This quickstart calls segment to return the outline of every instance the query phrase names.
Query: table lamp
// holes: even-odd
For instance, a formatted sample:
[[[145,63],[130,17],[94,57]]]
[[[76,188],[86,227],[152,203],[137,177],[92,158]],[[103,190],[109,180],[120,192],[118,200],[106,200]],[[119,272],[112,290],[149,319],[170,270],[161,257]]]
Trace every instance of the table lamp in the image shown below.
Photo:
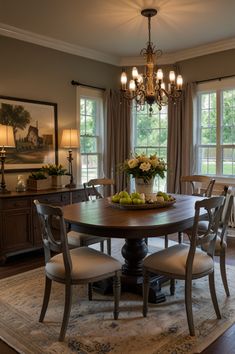
[[[72,152],[72,148],[78,148],[79,146],[78,130],[76,129],[64,129],[62,133],[62,137],[60,146],[64,148],[68,148],[68,155],[67,159],[69,163],[69,167],[68,170],[70,177],[70,183],[65,186],[68,188],[73,188],[77,185],[74,182],[73,173],[72,160],[73,162]]]
[[[10,193],[11,192],[7,190],[5,181],[4,172],[4,166],[6,158],[6,152],[5,148],[8,147],[15,147],[15,141],[14,137],[13,128],[12,126],[2,125],[0,123],[0,145],[2,148],[0,151],[1,172],[1,179],[0,190],[0,194]]]

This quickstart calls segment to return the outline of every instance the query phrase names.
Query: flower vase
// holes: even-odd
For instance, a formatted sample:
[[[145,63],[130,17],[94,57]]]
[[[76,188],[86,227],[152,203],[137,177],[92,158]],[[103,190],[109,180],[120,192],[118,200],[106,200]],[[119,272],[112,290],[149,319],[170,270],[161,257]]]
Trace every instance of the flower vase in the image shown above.
[[[154,178],[149,179],[148,181],[144,181],[144,179],[140,178],[135,178],[135,191],[139,193],[149,194],[153,193]]]

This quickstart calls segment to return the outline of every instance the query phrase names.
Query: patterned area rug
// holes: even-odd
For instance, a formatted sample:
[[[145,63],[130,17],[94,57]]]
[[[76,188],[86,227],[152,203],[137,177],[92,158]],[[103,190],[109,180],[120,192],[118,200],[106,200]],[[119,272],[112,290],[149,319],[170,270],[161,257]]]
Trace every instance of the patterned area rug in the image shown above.
[[[183,282],[178,281],[176,285],[176,296],[169,296],[169,286],[165,286],[163,289],[167,296],[166,302],[157,305],[150,304],[148,318],[142,318],[142,300],[140,296],[127,293],[122,294],[120,306],[120,316],[118,321],[114,321],[112,313],[113,309],[112,296],[105,296],[94,293],[94,301],[88,302],[86,294],[88,290],[84,287],[74,287],[73,305],[65,342],[61,343],[57,341],[63,313],[64,289],[62,285],[53,283],[51,298],[44,323],[39,323],[38,320],[43,296],[44,282],[43,268],[36,269],[22,274],[4,279],[0,281],[0,337],[20,353],[28,354],[55,353],[63,354],[74,353],[85,354],[89,353],[104,354],[108,353],[131,354],[158,354],[199,353],[235,322],[235,302],[234,267],[228,266],[228,274],[231,293],[230,298],[226,298],[221,282],[219,268],[216,271],[216,285],[220,308],[222,313],[222,319],[217,321],[209,295],[207,278],[195,281],[193,288],[193,307],[196,330],[196,337],[189,337],[188,330],[184,302],[184,291]]]

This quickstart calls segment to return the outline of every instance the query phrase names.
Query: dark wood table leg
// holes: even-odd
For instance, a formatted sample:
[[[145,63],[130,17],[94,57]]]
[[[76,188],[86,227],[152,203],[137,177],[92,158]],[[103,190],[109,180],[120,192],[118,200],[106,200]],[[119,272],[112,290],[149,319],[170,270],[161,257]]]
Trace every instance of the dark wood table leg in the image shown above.
[[[148,248],[146,244],[145,239],[126,239],[124,245],[122,249],[122,254],[125,260],[125,262],[122,268],[122,289],[130,292],[137,293],[142,295],[142,288],[143,278],[142,274],[143,264],[143,260],[147,254]],[[156,303],[165,301],[165,295],[161,291],[161,284],[166,280],[161,276],[153,275],[150,280],[149,297],[149,302]]]
[[[121,285],[122,291],[130,292],[142,295],[143,273],[143,260],[147,254],[148,250],[145,239],[126,239],[124,244],[122,248],[122,255],[124,258],[125,262],[123,265],[122,270]],[[165,295],[161,291],[161,284],[166,281],[166,278],[156,275],[152,275],[150,279],[149,296],[149,302],[154,303],[159,303],[165,301]],[[94,284],[93,286],[95,290],[103,294],[107,294],[112,292],[112,282],[108,280],[106,281],[101,281]]]

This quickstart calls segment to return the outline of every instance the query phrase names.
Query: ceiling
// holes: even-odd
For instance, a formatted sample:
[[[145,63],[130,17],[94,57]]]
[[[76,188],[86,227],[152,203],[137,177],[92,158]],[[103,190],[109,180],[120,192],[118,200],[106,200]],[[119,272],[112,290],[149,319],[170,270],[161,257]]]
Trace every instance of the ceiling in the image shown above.
[[[116,65],[137,65],[143,62],[139,55],[140,51],[145,45],[147,41],[147,19],[139,14],[143,8],[156,8],[158,13],[152,20],[152,42],[164,53],[158,63],[172,63],[180,60],[229,49],[235,48],[235,0],[39,0],[0,0],[0,34],[86,57]]]

